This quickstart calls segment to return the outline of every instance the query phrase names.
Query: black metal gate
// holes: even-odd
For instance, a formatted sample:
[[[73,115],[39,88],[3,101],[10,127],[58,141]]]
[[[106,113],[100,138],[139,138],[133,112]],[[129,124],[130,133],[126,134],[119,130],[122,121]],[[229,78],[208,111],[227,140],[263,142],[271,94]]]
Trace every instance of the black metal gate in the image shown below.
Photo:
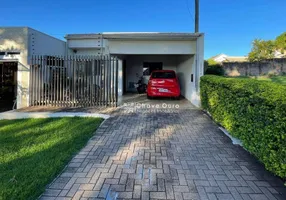
[[[72,107],[110,106],[117,106],[118,98],[118,59],[110,56],[95,56],[91,57],[77,56],[33,56],[31,60],[30,71],[30,106],[49,106]]]
[[[17,96],[17,69],[18,63],[16,62],[4,62],[0,63],[0,112],[12,109]]]

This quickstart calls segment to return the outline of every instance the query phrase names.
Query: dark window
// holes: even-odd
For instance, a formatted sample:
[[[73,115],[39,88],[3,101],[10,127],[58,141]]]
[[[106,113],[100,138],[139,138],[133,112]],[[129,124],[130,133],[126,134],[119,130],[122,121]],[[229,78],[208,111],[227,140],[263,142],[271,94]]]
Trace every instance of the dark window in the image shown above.
[[[152,78],[158,78],[167,79],[171,79],[176,78],[175,72],[153,72],[152,74]]]
[[[64,65],[64,60],[61,58],[53,56],[47,56],[46,59],[46,64],[50,66],[59,66],[63,67]]]
[[[20,52],[7,52],[8,55],[20,55]]]
[[[104,61],[93,61],[93,64],[92,61],[77,61],[76,63],[76,67],[77,73],[84,74],[92,75],[94,74],[96,76],[102,74],[102,70],[105,69],[104,66]],[[101,74],[100,72],[101,70]]]
[[[0,52],[0,55],[5,55],[5,52]]]
[[[163,63],[161,62],[144,62],[143,65],[143,76],[147,76],[151,75],[152,72],[156,70],[162,70],[163,68]]]

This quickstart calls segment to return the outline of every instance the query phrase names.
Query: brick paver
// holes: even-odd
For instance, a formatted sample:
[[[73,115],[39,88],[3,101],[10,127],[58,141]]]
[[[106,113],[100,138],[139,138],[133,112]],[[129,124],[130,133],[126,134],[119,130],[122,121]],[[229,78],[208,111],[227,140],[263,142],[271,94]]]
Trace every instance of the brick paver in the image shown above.
[[[228,200],[235,199],[247,200],[278,199],[286,199],[286,191],[282,181],[269,173],[248,153],[239,146],[234,146],[231,142],[205,114],[191,105],[185,103],[178,108],[165,109],[161,108],[135,108],[131,105],[116,110],[109,119],[102,124],[88,143],[72,160],[61,175],[52,182],[47,188],[41,199],[211,199],[224,199]],[[175,101],[167,103],[178,103]]]

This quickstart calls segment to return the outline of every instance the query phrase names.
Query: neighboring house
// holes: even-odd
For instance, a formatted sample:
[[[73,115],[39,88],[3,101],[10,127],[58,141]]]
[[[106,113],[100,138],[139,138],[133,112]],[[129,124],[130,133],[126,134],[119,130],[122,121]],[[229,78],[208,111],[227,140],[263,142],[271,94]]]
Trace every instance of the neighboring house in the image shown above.
[[[276,50],[274,53],[274,57],[277,58],[286,58],[286,49],[283,53],[280,51]]]
[[[0,27],[0,69],[1,73],[0,80],[1,87],[4,87],[7,82],[12,82],[14,83],[9,85],[10,89],[9,90],[15,100],[17,99],[17,108],[26,107],[28,106],[29,98],[29,81],[30,59],[32,55],[65,55],[66,47],[66,43],[63,41],[28,27]],[[7,78],[12,80],[6,80]]]
[[[136,83],[141,76],[143,76],[147,84],[151,71],[157,69],[171,69],[177,72],[179,78],[181,89],[181,94],[195,105],[199,105],[199,78],[203,75],[204,53],[204,34],[186,33],[151,33],[147,32],[127,33],[118,33],[80,34],[70,34],[66,35],[68,52],[71,55],[108,55],[118,57],[119,61],[118,93],[119,101],[124,94],[128,92],[135,92],[134,83]]]
[[[247,56],[229,56],[225,54],[220,54],[215,56],[211,58],[209,58],[219,63],[228,62],[246,62],[248,58]]]

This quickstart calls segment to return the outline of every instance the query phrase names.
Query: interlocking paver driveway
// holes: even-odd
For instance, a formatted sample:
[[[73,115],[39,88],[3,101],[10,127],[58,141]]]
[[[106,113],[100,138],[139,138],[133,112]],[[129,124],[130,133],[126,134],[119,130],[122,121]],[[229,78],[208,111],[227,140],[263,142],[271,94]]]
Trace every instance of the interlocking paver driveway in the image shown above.
[[[128,106],[117,110],[97,131],[94,137],[88,142],[87,146],[76,155],[68,165],[62,174],[49,185],[41,199],[208,199],[212,200],[219,199],[241,199],[245,200],[252,199],[262,200],[267,199],[285,199],[285,188],[282,181],[269,173],[251,156],[240,147],[234,145],[202,111],[185,104],[178,109],[146,108],[139,108],[135,109],[129,104]]]

